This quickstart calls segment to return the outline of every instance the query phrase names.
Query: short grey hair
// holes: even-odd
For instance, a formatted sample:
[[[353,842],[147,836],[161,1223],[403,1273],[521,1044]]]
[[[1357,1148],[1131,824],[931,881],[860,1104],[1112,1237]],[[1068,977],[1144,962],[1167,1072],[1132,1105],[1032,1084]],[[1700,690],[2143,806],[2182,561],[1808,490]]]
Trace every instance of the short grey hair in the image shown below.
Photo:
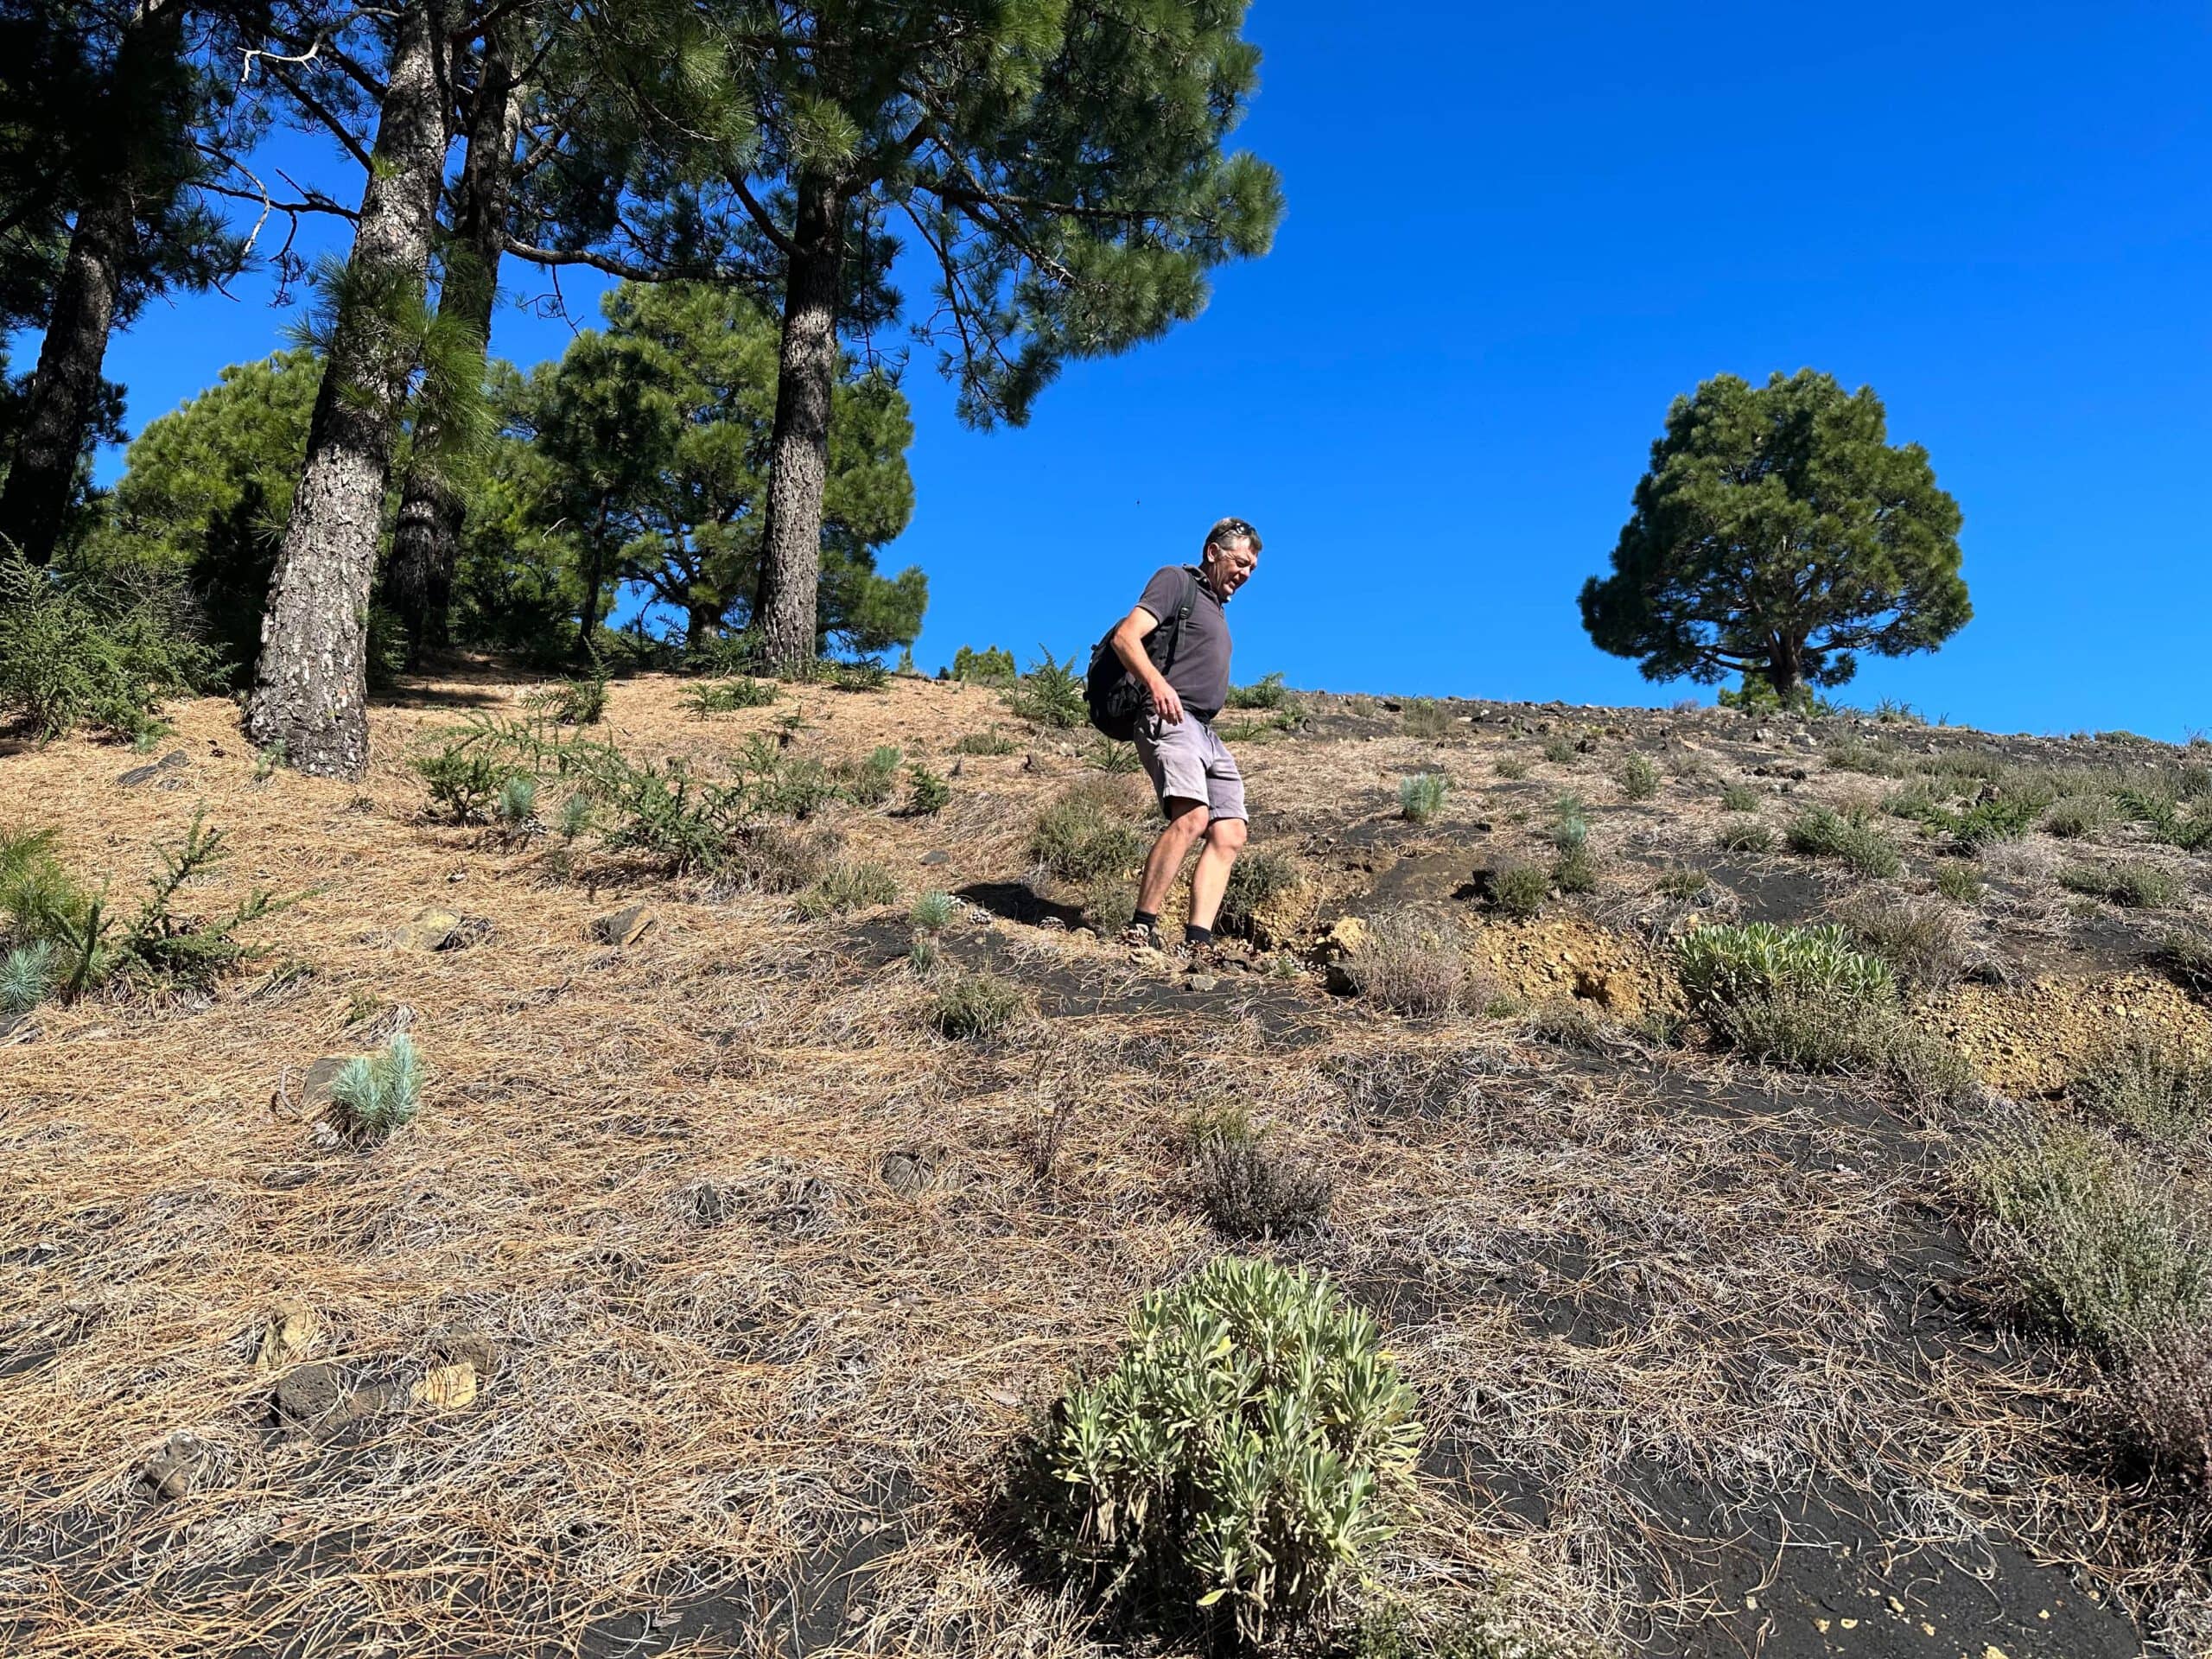
[[[1249,543],[1251,550],[1256,556],[1263,549],[1259,533],[1249,522],[1236,517],[1224,517],[1215,523],[1207,534],[1201,549],[1226,548],[1239,542]]]

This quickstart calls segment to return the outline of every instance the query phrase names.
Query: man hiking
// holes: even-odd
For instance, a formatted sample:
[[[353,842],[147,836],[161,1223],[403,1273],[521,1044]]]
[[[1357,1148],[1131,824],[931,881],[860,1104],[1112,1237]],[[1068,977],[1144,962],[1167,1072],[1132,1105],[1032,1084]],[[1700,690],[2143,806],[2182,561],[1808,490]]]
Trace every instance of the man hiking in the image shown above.
[[[1137,718],[1133,739],[1167,819],[1146,861],[1133,922],[1122,938],[1128,945],[1160,949],[1157,915],[1192,847],[1205,842],[1192,880],[1185,949],[1196,959],[1213,953],[1212,928],[1233,864],[1247,840],[1248,816],[1239,767],[1213,729],[1212,721],[1226,702],[1230,682],[1230,641],[1224,606],[1255,570],[1262,543],[1255,530],[1243,519],[1224,517],[1207,532],[1198,567],[1165,566],[1152,577],[1135,607],[1109,636],[1113,652],[1148,696],[1149,711]],[[1163,673],[1147,652],[1147,638],[1188,605]]]

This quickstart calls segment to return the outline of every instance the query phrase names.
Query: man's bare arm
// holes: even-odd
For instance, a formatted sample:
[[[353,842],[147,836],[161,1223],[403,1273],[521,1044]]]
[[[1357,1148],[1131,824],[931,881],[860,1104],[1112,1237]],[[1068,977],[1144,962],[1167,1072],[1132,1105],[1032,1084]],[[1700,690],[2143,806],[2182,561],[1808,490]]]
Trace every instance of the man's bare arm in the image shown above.
[[[1154,711],[1167,724],[1179,723],[1184,715],[1179,698],[1150,659],[1143,641],[1160,624],[1160,620],[1141,605],[1135,607],[1110,636],[1114,651],[1132,677],[1146,688]]]

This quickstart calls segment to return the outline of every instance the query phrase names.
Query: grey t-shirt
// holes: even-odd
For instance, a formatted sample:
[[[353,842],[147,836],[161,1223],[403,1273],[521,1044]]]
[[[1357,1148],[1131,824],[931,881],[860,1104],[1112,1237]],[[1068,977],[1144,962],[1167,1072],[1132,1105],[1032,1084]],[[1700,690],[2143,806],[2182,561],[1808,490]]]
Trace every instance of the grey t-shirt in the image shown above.
[[[1194,581],[1192,605],[1165,677],[1187,709],[1198,717],[1210,721],[1224,706],[1230,686],[1231,642],[1223,604],[1201,579]],[[1185,567],[1164,567],[1151,578],[1137,603],[1164,625],[1173,618],[1181,602]]]

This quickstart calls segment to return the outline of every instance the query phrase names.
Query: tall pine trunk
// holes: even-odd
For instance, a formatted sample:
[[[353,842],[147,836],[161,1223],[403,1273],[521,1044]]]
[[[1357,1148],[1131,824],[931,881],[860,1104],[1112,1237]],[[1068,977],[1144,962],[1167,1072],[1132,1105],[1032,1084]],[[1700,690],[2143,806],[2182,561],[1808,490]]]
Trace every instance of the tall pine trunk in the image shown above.
[[[502,29],[487,41],[471,118],[459,190],[454,245],[438,302],[441,320],[457,323],[487,344],[499,270],[507,226],[507,207],[523,106],[513,81],[512,40]],[[426,651],[449,644],[451,594],[466,505],[437,453],[442,446],[436,411],[427,410],[418,420],[415,445],[403,486],[385,593],[406,633],[409,666],[420,668]]]
[[[146,187],[133,162],[145,144],[137,124],[170,118],[147,91],[181,49],[183,8],[173,4],[142,7],[124,26],[102,116],[112,162],[90,186],[78,213],[40,357],[29,391],[24,422],[0,497],[0,536],[35,563],[50,562],[60,537],[102,388],[102,372],[126,268],[137,247],[139,208],[161,206],[138,200]]]
[[[778,396],[771,440],[767,515],[753,620],[769,670],[795,671],[815,659],[821,531],[832,399],[838,370],[837,312],[842,272],[843,197],[837,181],[810,174],[800,179],[780,338]]]
[[[245,730],[257,745],[282,745],[287,765],[316,775],[358,778],[367,761],[365,641],[369,598],[404,386],[415,366],[415,342],[400,314],[422,304],[448,131],[442,55],[445,51],[445,0],[410,0],[398,16],[370,178],[365,192],[290,519],[277,556]]]

